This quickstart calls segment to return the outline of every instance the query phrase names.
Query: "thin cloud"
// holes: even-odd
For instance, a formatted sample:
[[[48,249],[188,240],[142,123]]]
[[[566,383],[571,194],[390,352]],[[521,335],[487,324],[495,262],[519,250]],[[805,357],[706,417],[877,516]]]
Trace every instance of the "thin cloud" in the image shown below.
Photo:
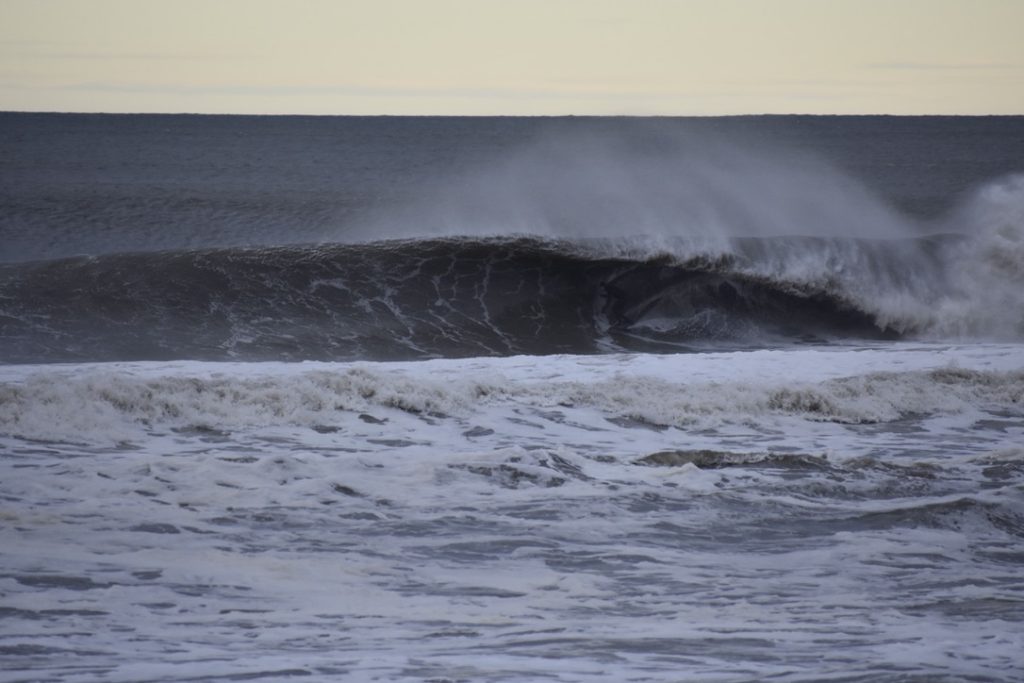
[[[390,85],[373,86],[325,84],[319,85],[200,85],[102,82],[95,81],[60,85],[9,84],[5,87],[22,89],[139,94],[193,95],[226,95],[246,97],[286,96],[325,96],[400,98],[408,97],[419,98],[454,97],[521,99],[585,100],[602,97],[677,98],[681,93],[661,91],[622,91],[593,89],[589,90],[474,87],[421,87]]]
[[[10,40],[0,40],[0,51],[4,56],[47,61],[69,60],[78,61],[86,60],[101,61],[164,61],[187,62],[231,61],[257,59],[255,55],[220,53],[129,52],[94,50],[89,47],[66,42],[38,40]]]
[[[25,50],[5,51],[7,57],[16,57],[34,60],[51,61],[116,61],[192,62],[235,61],[257,59],[252,56],[214,54],[208,55],[160,53],[113,53],[91,52],[40,52]]]
[[[881,62],[863,65],[867,68],[881,70],[897,70],[950,71],[1009,70],[1023,68],[1024,64],[1018,63],[951,63],[929,62]]]

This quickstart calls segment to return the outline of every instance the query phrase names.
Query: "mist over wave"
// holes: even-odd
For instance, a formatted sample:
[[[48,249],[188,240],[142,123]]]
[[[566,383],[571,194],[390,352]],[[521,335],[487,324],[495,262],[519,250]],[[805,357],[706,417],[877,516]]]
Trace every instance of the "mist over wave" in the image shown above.
[[[557,238],[642,238],[649,244],[686,238],[713,245],[732,237],[791,236],[901,238],[921,235],[919,222],[891,208],[853,177],[815,153],[774,144],[751,132],[714,132],[695,127],[644,122],[618,123],[578,130],[560,130],[543,133],[522,148],[457,174],[437,176],[425,183],[420,195],[399,208],[385,208],[379,215],[345,234],[345,240],[442,236],[485,236],[525,234]]]

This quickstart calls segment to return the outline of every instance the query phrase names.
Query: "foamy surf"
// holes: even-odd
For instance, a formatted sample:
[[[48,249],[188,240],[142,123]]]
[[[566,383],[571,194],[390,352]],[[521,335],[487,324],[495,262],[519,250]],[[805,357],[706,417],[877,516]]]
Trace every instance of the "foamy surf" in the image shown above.
[[[484,418],[497,420],[499,432],[509,428],[523,411],[540,414],[554,409],[570,422],[575,411],[609,420],[636,420],[660,428],[700,429],[737,424],[769,429],[779,419],[846,424],[887,423],[908,417],[1015,410],[1024,396],[1024,356],[1018,345],[993,345],[973,347],[908,345],[850,350],[819,349],[695,355],[623,355],[486,358],[408,363],[301,364],[127,363],[61,366],[8,366],[0,369],[0,433],[36,440],[67,440],[110,445],[133,434],[142,439],[155,432],[197,429],[223,430],[286,427],[337,431],[359,413],[416,416],[424,428],[450,420],[464,425]]]
[[[886,680],[920,657],[957,676],[995,679],[1021,664],[1022,638],[1014,628],[1017,547],[1024,532],[1024,374],[1024,346],[912,344],[714,354],[517,357],[390,363],[127,363],[0,367],[0,425],[5,613],[11,625],[3,651],[12,671],[50,672],[70,656],[92,671],[78,680],[178,679],[200,665],[204,676],[368,676],[391,680],[418,680],[457,671],[486,680],[523,680],[523,670],[543,670],[560,680],[595,681],[624,676],[640,665],[654,678],[672,677],[681,669],[714,678],[750,678],[750,667],[788,679],[852,675]],[[130,628],[137,646],[121,655],[115,634]]]

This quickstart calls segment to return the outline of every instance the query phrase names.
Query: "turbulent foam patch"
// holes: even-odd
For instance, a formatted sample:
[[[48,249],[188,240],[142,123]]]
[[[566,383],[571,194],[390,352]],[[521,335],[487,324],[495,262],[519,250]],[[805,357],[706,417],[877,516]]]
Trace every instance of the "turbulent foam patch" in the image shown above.
[[[973,236],[961,248],[946,254],[949,286],[931,313],[928,324],[936,335],[984,336],[1020,339],[1024,334],[1024,299],[1020,294],[1024,286],[1024,174],[1016,174],[981,187],[970,200],[954,217],[955,224]]]
[[[906,677],[909,657],[954,676],[991,679],[1020,668],[1020,613],[1024,412],[1019,401],[1024,348],[1011,346],[898,345],[711,354],[526,357],[356,364],[141,363],[50,367],[0,365],[0,457],[3,617],[12,635],[3,656],[8,667],[64,675],[52,655],[73,651],[80,664],[130,679],[202,674],[240,678],[377,673],[386,678],[535,678],[535,672],[567,680],[608,680],[610,663],[670,679],[684,672],[734,678],[760,674],[832,676]],[[965,634],[976,657],[934,661],[930,643],[962,642]],[[301,671],[282,653],[306,652]],[[851,665],[849,648],[868,654]],[[856,423],[863,416],[891,422]]]
[[[724,424],[770,425],[780,417],[848,424],[886,423],[911,416],[961,413],[973,410],[1019,411],[1024,399],[1024,370],[993,371],[950,367],[904,372],[876,372],[816,381],[780,377],[755,382],[728,376],[709,381],[691,378],[685,356],[675,364],[667,357],[661,375],[601,376],[538,377],[536,372],[502,374],[501,366],[471,361],[454,376],[436,375],[426,366],[393,367],[385,364],[331,365],[309,370],[300,365],[249,366],[245,374],[217,372],[218,366],[170,366],[167,371],[98,366],[70,375],[57,370],[30,372],[22,379],[0,384],[0,432],[42,440],[119,440],[155,430],[202,428],[210,432],[266,426],[302,426],[326,435],[337,431],[341,422],[359,417],[363,423],[387,424],[381,416],[393,411],[422,420],[469,420],[476,416],[496,416],[503,420],[529,420],[521,412],[530,410],[549,422],[573,423],[575,414],[596,411],[605,421],[634,420],[642,424],[707,429]],[[477,436],[489,434],[478,426]]]
[[[297,425],[321,427],[340,412],[358,413],[375,408],[395,409],[411,413],[442,413],[465,412],[471,392],[456,392],[426,378],[410,379],[355,367],[333,372],[312,372],[243,378],[178,375],[139,377],[128,373],[98,370],[72,380],[58,372],[34,375],[22,384],[0,386],[0,420],[10,432],[38,439],[86,439],[116,435],[127,437],[141,429],[202,428],[210,430],[271,425]]]

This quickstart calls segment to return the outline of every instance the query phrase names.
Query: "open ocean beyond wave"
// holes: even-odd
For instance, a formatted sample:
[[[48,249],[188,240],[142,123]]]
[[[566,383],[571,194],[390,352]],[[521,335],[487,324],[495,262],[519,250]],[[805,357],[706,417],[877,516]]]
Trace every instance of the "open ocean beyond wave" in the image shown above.
[[[1024,118],[777,117],[666,121],[43,115],[0,115],[0,681],[378,680],[383,681],[1024,681],[1024,138]]]

